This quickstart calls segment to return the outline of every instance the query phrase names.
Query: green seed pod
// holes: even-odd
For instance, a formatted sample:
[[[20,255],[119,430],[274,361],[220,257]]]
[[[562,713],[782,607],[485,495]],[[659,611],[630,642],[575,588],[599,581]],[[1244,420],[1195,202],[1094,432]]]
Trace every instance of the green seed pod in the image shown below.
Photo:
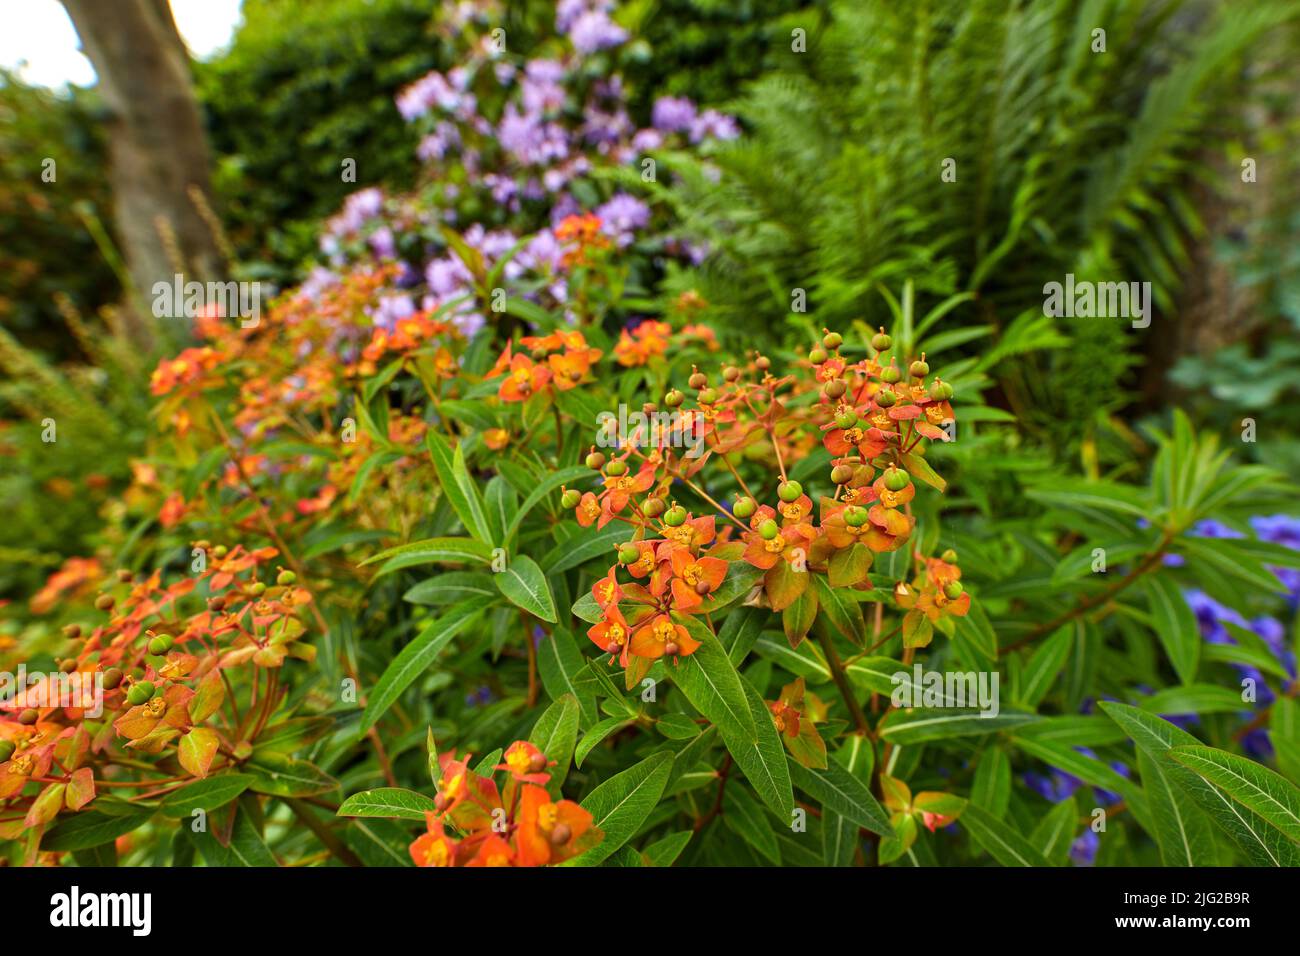
[[[725,381],[729,382],[733,382],[737,380],[741,373],[739,368],[732,366],[728,366],[723,369],[722,375]]]
[[[779,532],[779,527],[775,520],[769,518],[764,520],[760,525],[758,530],[761,537],[765,540],[773,540]]]
[[[8,761],[16,749],[14,741],[4,740],[0,742],[0,762]]]
[[[879,352],[883,352],[889,350],[892,345],[892,339],[882,328],[879,332],[872,336],[871,341],[872,348]]]
[[[931,385],[929,391],[930,397],[937,401],[945,401],[952,398],[954,393],[952,386],[945,382],[936,379]]]
[[[756,368],[760,371],[766,371],[770,369],[771,365],[770,359],[765,356],[760,355],[755,360]]]
[[[265,593],[267,587],[264,582],[259,581],[252,584],[249,590],[250,594],[255,597],[260,596]]]
[[[851,480],[855,471],[851,465],[841,464],[833,467],[831,471],[831,481],[838,485],[845,484]]]
[[[39,718],[39,712],[33,708],[27,708],[18,714],[18,723],[29,726],[36,723]]]
[[[837,413],[834,420],[837,427],[843,429],[853,428],[857,423],[857,417],[856,413],[850,410],[847,410]]]
[[[964,591],[963,585],[958,581],[952,581],[945,586],[944,590],[945,596],[951,600],[957,600]]]
[[[828,353],[825,349],[818,347],[814,347],[809,353],[808,358],[811,363],[815,365],[820,365],[826,362],[829,357]]]
[[[288,586],[293,585],[296,581],[296,575],[293,571],[285,569],[279,572],[276,579],[277,585],[284,586]]]
[[[884,483],[887,489],[891,491],[898,492],[906,488],[910,482],[910,475],[904,470],[892,466],[885,472],[884,479]]]
[[[81,633],[81,628],[76,624],[69,624],[62,629],[63,634],[68,638],[74,640],[80,637]]]
[[[867,523],[869,516],[867,509],[854,505],[846,507],[843,516],[846,524],[852,527],[861,527]]]
[[[170,649],[170,645],[168,641],[161,637],[155,637],[149,641],[148,646],[149,653],[155,655],[163,655]]]
[[[717,391],[712,388],[705,388],[698,393],[697,398],[701,404],[710,405],[716,403],[719,397]]]
[[[103,687],[108,690],[116,689],[121,683],[124,675],[121,669],[116,667],[112,667],[103,672]]]
[[[928,364],[922,360],[912,361],[909,367],[909,373],[916,378],[923,378],[928,375],[930,370]]]
[[[94,605],[98,610],[105,611],[109,610],[115,605],[115,600],[111,594],[101,594],[95,600]]]
[[[688,384],[692,389],[701,390],[707,386],[707,377],[702,373],[697,371],[692,373],[688,380]]]
[[[804,493],[801,485],[798,481],[790,480],[781,483],[778,487],[778,496],[781,501],[788,503],[794,502]]]
[[[586,456],[585,463],[587,467],[593,470],[599,470],[605,465],[605,455],[600,452],[593,451]]]
[[[822,342],[823,346],[828,349],[837,349],[843,344],[843,338],[838,332],[827,332],[823,337]]]
[[[566,489],[563,493],[561,499],[561,504],[564,509],[572,509],[576,507],[581,499],[581,493],[575,489]]]
[[[747,519],[755,513],[757,506],[753,498],[747,496],[738,499],[733,506],[733,512],[736,517],[742,519]]]
[[[883,381],[888,384],[894,384],[901,380],[902,375],[898,368],[894,365],[890,365],[881,370],[880,376]]]
[[[614,477],[620,477],[626,474],[628,470],[628,465],[623,459],[612,459],[605,465],[605,474]]]
[[[687,519],[687,511],[679,505],[673,505],[663,516],[664,523],[671,527],[678,527],[685,523]]]
[[[831,399],[837,399],[843,396],[847,390],[847,386],[843,380],[835,379],[826,383],[823,389],[824,394]]]
[[[156,689],[154,684],[149,681],[141,681],[134,684],[127,693],[127,699],[130,704],[137,706],[144,704],[153,697]]]
[[[643,515],[649,518],[654,518],[659,516],[664,513],[666,506],[662,498],[656,497],[650,497],[645,500],[641,508]]]
[[[219,545],[212,549],[212,554],[214,558],[219,560],[224,558],[228,553],[228,549],[224,546]]]
[[[958,561],[958,556],[954,549],[946,549],[941,556],[941,560],[950,564],[956,564]]]
[[[680,390],[675,389],[671,389],[664,395],[663,404],[670,408],[674,408],[681,405],[685,396]]]
[[[882,408],[888,408],[894,406],[898,400],[898,396],[891,389],[883,389],[876,394],[875,398],[876,404]]]
[[[640,550],[634,545],[630,543],[625,543],[618,549],[618,562],[624,565],[635,563],[640,557]]]

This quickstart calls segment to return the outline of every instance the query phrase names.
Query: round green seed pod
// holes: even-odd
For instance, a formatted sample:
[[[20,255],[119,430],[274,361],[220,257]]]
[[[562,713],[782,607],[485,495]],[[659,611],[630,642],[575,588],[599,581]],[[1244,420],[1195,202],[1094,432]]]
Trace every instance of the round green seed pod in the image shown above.
[[[779,532],[779,527],[775,520],[769,518],[763,521],[759,527],[759,534],[765,540],[773,540]]]
[[[741,519],[747,519],[755,513],[757,506],[753,498],[745,496],[736,501],[733,507],[733,512],[735,516]]]
[[[781,483],[778,487],[778,496],[780,500],[786,503],[791,503],[797,500],[804,493],[801,484],[797,481],[789,480]]]

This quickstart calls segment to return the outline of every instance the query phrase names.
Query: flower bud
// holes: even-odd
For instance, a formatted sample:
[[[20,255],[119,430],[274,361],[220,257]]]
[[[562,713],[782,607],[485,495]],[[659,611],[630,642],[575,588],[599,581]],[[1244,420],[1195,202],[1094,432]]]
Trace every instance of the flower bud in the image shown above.
[[[910,477],[906,471],[892,466],[884,473],[884,483],[887,489],[891,491],[898,492],[907,487],[910,482]]]
[[[791,503],[797,500],[804,493],[801,484],[797,481],[789,480],[780,483],[778,487],[778,496],[780,500],[787,503]]]
[[[736,517],[743,519],[747,519],[755,513],[757,506],[753,498],[747,496],[737,499],[733,507],[733,512]]]

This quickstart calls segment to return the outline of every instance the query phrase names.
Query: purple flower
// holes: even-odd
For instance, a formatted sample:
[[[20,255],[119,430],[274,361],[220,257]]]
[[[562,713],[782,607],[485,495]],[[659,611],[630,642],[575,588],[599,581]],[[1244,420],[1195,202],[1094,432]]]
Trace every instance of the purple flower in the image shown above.
[[[1072,842],[1069,853],[1069,857],[1072,863],[1077,866],[1093,866],[1100,843],[1099,836],[1089,828],[1084,830],[1082,834]]]
[[[392,330],[398,320],[409,317],[416,311],[412,299],[407,295],[383,296],[379,301],[378,306],[370,311],[374,324],[387,330]]]
[[[593,9],[582,13],[573,24],[569,37],[578,53],[589,54],[603,49],[621,45],[628,37],[627,32],[612,21],[603,11]]]
[[[705,139],[731,140],[737,138],[740,134],[740,129],[734,118],[713,110],[707,110],[690,124],[690,139],[692,143],[698,143]]]
[[[633,241],[635,231],[643,229],[650,223],[650,209],[645,203],[626,193],[618,193],[594,211],[601,218],[603,231],[615,238],[618,245],[623,248]]]
[[[684,97],[660,97],[655,102],[652,109],[652,123],[655,128],[664,132],[688,132],[696,120],[696,108],[690,100]]]

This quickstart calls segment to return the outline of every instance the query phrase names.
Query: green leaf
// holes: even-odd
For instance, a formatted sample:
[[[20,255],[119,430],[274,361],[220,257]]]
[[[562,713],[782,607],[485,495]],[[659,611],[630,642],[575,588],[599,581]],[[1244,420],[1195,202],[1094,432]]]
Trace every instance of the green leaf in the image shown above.
[[[541,565],[549,574],[559,574],[603,555],[607,558],[605,565],[606,570],[613,560],[614,546],[629,541],[631,531],[623,522],[614,522],[604,528],[581,535],[575,540],[567,540],[557,545],[542,558]]]
[[[256,754],[245,768],[255,779],[250,788],[255,792],[284,797],[296,797],[313,796],[332,791],[339,787],[338,781],[308,761],[274,753]]]
[[[773,865],[781,865],[780,848],[772,829],[770,819],[758,803],[745,788],[735,786],[727,788],[724,796],[723,821],[729,829],[752,847]]]
[[[348,797],[338,809],[337,815],[347,817],[375,817],[404,819],[425,822],[425,812],[436,812],[437,808],[434,799],[413,790],[386,787],[363,791]]]
[[[211,811],[225,805],[236,798],[253,784],[254,778],[251,774],[231,773],[222,773],[190,784],[169,794],[162,802],[161,809],[165,816],[176,818],[188,818],[195,809]]]
[[[1150,806],[1156,841],[1160,849],[1162,861],[1165,866],[1210,866],[1217,862],[1212,828],[1204,813],[1175,786],[1159,762],[1144,750],[1138,749],[1138,767]]]
[[[582,802],[582,806],[591,813],[594,825],[604,832],[603,841],[578,856],[565,862],[566,866],[593,866],[608,858],[626,843],[636,832],[657,804],[663,792],[673,765],[673,754],[660,751],[598,785]]]
[[[224,868],[237,867],[276,867],[280,865],[259,834],[247,812],[239,812],[228,845],[224,846],[217,840],[211,829],[190,834],[208,866]]]
[[[518,499],[515,491],[501,475],[495,475],[488,482],[484,497],[486,517],[492,540],[504,547],[505,540],[504,535],[505,530],[513,520],[518,508]]]
[[[1300,844],[1300,791],[1282,776],[1251,760],[1210,747],[1186,745],[1174,747],[1170,752],[1171,758],[1194,772],[1227,794],[1234,800],[1255,813],[1294,843]]]
[[[403,600],[412,603],[431,606],[443,606],[474,597],[485,596],[494,598],[499,593],[491,575],[483,572],[443,572],[408,589],[403,596]]]
[[[975,842],[1004,866],[1019,867],[1045,867],[1049,865],[1047,861],[1034,845],[1004,822],[978,806],[970,804],[961,817],[960,825],[968,831]]]
[[[580,707],[576,696],[572,693],[562,695],[551,704],[536,722],[528,739],[556,764],[550,768],[551,778],[550,783],[558,786],[566,778],[573,755],[579,726]]]
[[[652,865],[659,867],[668,867],[672,865],[694,835],[692,831],[687,830],[671,834],[645,848],[644,855]]]
[[[111,842],[143,825],[151,816],[152,812],[137,812],[111,815],[95,811],[79,813],[61,820],[45,834],[41,842],[41,850],[55,852],[83,850]]]
[[[1005,750],[997,746],[986,749],[980,757],[977,766],[970,797],[972,802],[984,807],[995,816],[1000,818],[1004,816],[1009,804],[1011,788],[1011,771],[1010,762]]]
[[[888,815],[864,783],[839,764],[837,758],[829,757],[827,767],[822,770],[806,768],[796,762],[790,763],[789,768],[793,784],[820,802],[825,809],[838,814],[858,826],[887,837],[894,832]]]
[[[784,820],[791,820],[794,803],[789,762],[769,710],[760,695],[746,679],[740,677],[751,719],[756,727],[756,738],[752,739],[747,735],[734,733],[719,727],[726,748],[765,804]]]
[[[1089,508],[1147,519],[1151,509],[1144,496],[1132,487],[1101,480],[1072,479],[1062,478],[1039,482],[1027,490],[1026,495],[1032,499],[1069,508]]]
[[[1195,616],[1177,586],[1166,576],[1157,575],[1145,579],[1144,589],[1149,599],[1155,631],[1181,681],[1187,685],[1195,679],[1202,643]]]
[[[1036,649],[1022,673],[1019,685],[1019,703],[1029,709],[1035,709],[1049,690],[1064,667],[1070,651],[1074,635],[1073,621],[1058,630]]]
[[[609,735],[634,722],[625,717],[611,717],[600,721],[585,731],[581,739],[577,744],[574,756],[576,766],[581,768],[583,762],[590,751]]]
[[[549,474],[538,482],[519,507],[513,519],[508,526],[505,533],[505,541],[507,545],[513,539],[521,523],[528,513],[549,494],[564,485],[585,479],[590,480],[593,475],[592,470],[583,466],[571,466]]]
[[[388,559],[392,564],[391,571],[424,563],[490,563],[492,555],[491,548],[487,544],[460,537],[439,537],[412,542],[382,551],[361,562],[361,566]],[[388,573],[389,565],[385,565],[376,576]]]
[[[468,474],[463,455],[463,447],[459,444],[452,450],[445,438],[435,430],[431,429],[426,434],[426,445],[429,450],[444,494],[469,534],[483,544],[490,544],[492,540],[484,503],[473,480]]]
[[[480,597],[467,600],[451,607],[441,616],[429,622],[417,637],[405,646],[387,667],[369,697],[361,722],[361,731],[368,729],[387,711],[407,687],[426,670],[445,646],[474,620],[480,612],[492,603],[492,598]]]
[[[698,618],[673,615],[676,621],[686,626],[691,636],[702,644],[694,653],[681,659],[673,674],[674,681],[694,707],[726,734],[753,742],[757,740],[755,720],[747,704],[739,673],[713,632]]]
[[[1284,866],[1300,865],[1300,854],[1293,843],[1249,808],[1236,802],[1224,791],[1170,756],[1172,748],[1185,746],[1200,747],[1201,741],[1169,722],[1132,706],[1103,700],[1099,707],[1118,724],[1142,751],[1154,760],[1177,787],[1192,798],[1247,856],[1253,865]]]
[[[545,637],[538,642],[538,669],[544,686],[552,700],[557,700],[567,694],[571,694],[578,700],[582,724],[594,723],[597,715],[594,693],[590,687],[582,684],[583,676],[587,669],[587,662],[576,646],[573,636],[566,628],[556,627],[549,637]]]
[[[1078,811],[1075,798],[1071,796],[1057,804],[1047,813],[1034,829],[1030,839],[1031,845],[1053,866],[1063,866],[1068,862],[1070,848],[1078,828]],[[1002,813],[992,813],[994,817],[1001,819]]]
[[[824,810],[822,820],[823,861],[827,867],[847,867],[852,865],[859,842],[859,825],[832,811]]]
[[[880,732],[882,738],[892,743],[903,745],[960,736],[989,734],[1019,727],[1040,720],[1036,715],[1002,710],[996,715],[984,717],[979,710],[950,708],[944,709],[919,709],[895,710],[882,721]]]
[[[522,554],[511,557],[507,562],[505,569],[493,577],[502,594],[511,602],[535,617],[552,624],[559,622],[555,602],[549,585],[541,569],[532,558]]]

